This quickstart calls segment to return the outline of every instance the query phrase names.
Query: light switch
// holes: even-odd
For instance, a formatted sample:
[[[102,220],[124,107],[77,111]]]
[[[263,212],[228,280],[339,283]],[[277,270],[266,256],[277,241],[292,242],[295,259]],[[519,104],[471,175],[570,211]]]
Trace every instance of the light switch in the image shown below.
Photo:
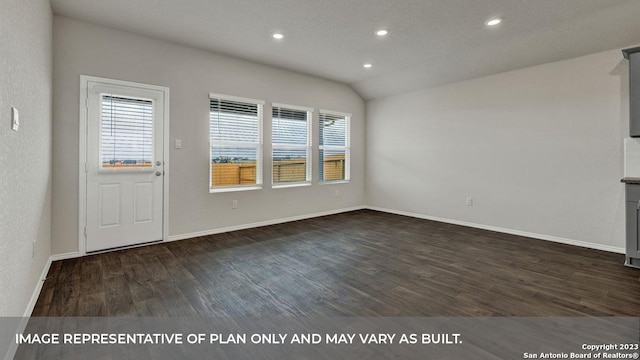
[[[18,109],[17,109],[14,107],[11,108],[12,114],[12,130],[14,131],[18,131],[19,129],[20,122],[19,121],[19,114]]]
[[[181,149],[182,147],[182,140],[180,139],[175,139],[175,149]]]

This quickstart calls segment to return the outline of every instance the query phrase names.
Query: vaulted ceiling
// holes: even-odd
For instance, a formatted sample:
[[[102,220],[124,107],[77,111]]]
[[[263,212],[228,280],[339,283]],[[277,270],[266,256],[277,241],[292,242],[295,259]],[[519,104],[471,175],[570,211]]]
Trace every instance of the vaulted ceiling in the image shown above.
[[[54,13],[151,37],[170,41],[349,84],[365,99],[373,99],[422,88],[483,76],[621,47],[640,44],[640,1],[636,0],[108,0],[51,0]],[[504,18],[503,23],[495,27],[486,27],[485,21],[494,17]],[[390,30],[388,35],[380,37],[374,33],[382,28]],[[285,35],[280,41],[271,37],[276,31]],[[364,69],[363,63],[372,63],[372,68]]]

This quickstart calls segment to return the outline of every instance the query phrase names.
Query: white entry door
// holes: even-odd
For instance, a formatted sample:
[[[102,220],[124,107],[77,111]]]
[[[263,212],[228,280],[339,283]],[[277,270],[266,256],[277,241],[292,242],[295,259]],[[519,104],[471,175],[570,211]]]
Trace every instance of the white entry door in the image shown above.
[[[87,81],[86,160],[85,168],[86,176],[86,251],[90,252],[163,240],[164,148],[164,110],[165,92],[157,89],[95,81]]]

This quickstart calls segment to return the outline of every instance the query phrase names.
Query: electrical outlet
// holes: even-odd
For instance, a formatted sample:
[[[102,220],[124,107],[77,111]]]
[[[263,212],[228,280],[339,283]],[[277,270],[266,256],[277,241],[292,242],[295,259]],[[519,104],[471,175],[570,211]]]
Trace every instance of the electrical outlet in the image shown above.
[[[238,207],[238,200],[232,200],[232,209],[237,209]]]
[[[467,197],[466,200],[466,205],[469,206],[473,206],[473,197]]]

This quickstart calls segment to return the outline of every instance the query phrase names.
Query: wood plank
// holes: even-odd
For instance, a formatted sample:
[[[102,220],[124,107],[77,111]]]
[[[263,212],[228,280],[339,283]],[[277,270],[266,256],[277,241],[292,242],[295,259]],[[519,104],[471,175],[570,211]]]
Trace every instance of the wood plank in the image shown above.
[[[34,310],[34,316],[101,316],[126,315],[149,316],[493,316],[531,316],[640,315],[640,271],[624,267],[622,255],[483,230],[367,210],[360,210],[341,214],[137,248],[54,262]]]

